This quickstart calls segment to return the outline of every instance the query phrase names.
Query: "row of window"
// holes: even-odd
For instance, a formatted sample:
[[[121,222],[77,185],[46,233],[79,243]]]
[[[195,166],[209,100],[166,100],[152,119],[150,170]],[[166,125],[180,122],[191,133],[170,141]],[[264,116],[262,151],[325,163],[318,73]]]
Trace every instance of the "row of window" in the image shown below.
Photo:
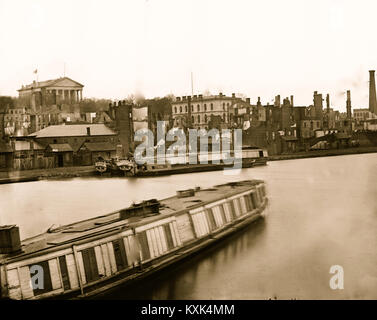
[[[225,112],[227,106],[228,107],[229,107],[229,103],[223,103],[223,109]],[[200,112],[201,110],[200,106],[198,103],[196,107],[197,112]],[[184,112],[188,113],[188,107],[186,104],[184,107]],[[174,113],[176,114],[178,113],[178,109],[176,105],[174,108]],[[179,113],[182,113],[183,111],[183,106],[179,106]],[[213,111],[214,109],[213,103],[210,103],[210,110]],[[203,106],[203,110],[206,111],[207,111],[207,104],[204,104]],[[194,106],[192,104],[191,108],[191,111],[194,112]]]
[[[26,294],[24,282],[21,275],[24,271],[20,273],[21,279],[17,280],[21,284],[22,295],[26,297],[37,296],[61,288],[65,290],[76,289],[79,285],[80,274],[82,284],[90,283],[135,265],[139,262],[150,260],[174,249],[182,244],[181,235],[176,220],[138,232],[136,235],[130,235],[94,246],[77,252],[79,265],[77,267],[73,253],[68,254],[20,268],[21,270],[27,269],[31,279],[35,276],[37,266],[43,270],[43,285],[29,287],[30,293]],[[201,237],[258,207],[265,195],[264,185],[255,192],[250,193],[205,210],[191,214],[193,223],[190,227],[195,231],[196,237]],[[12,269],[12,272],[18,274],[18,269]],[[77,268],[82,271],[77,275]],[[17,284],[13,280],[12,286]]]
[[[137,233],[136,237],[132,235],[125,238],[122,238],[111,241],[111,246],[109,247],[107,243],[100,246],[88,248],[80,251],[82,259],[83,272],[81,276],[83,284],[90,283],[98,280],[105,276],[110,275],[109,272],[104,270],[104,265],[108,265],[109,270],[110,259],[109,254],[96,254],[97,247],[101,253],[101,246],[105,246],[107,248],[112,248],[112,255],[115,262],[116,270],[111,266],[112,272],[118,272],[126,269],[141,259],[144,261],[156,257],[169,251],[181,244],[173,228],[168,223]],[[49,292],[56,289],[53,283],[61,280],[64,291],[77,288],[78,284],[77,274],[74,272],[69,272],[69,265],[72,269],[72,261],[67,262],[67,258],[73,255],[69,254],[51,260],[39,262],[29,266],[30,275],[31,279],[35,273],[35,265],[43,269],[43,286],[33,288],[33,295],[36,296]],[[141,251],[141,258],[139,255],[139,247]],[[55,272],[60,269],[60,275]],[[55,266],[57,259],[59,266]],[[124,242],[127,242],[127,250]],[[131,236],[133,240],[128,239]]]
[[[196,116],[192,116],[192,124],[193,124],[197,123],[195,121],[196,119],[198,124],[199,123],[201,123],[201,119],[204,119],[204,123],[208,123],[210,121],[210,117],[206,114],[205,113],[204,118],[201,118],[201,115],[198,115],[195,117]],[[227,120],[227,115],[224,113],[222,116],[221,120],[224,122]]]
[[[249,213],[253,210],[257,208],[265,196],[265,191],[264,186],[257,189],[257,192],[253,192],[216,206],[197,212],[191,214],[194,228],[196,236],[199,237],[205,236],[231,222],[239,217]]]
[[[9,112],[9,114],[21,114],[25,112],[24,109],[10,109]]]
[[[316,126],[316,128],[320,128],[320,121],[310,121],[310,129],[314,129]],[[306,128],[309,126],[307,126],[307,122],[305,120],[303,124],[305,129]]]

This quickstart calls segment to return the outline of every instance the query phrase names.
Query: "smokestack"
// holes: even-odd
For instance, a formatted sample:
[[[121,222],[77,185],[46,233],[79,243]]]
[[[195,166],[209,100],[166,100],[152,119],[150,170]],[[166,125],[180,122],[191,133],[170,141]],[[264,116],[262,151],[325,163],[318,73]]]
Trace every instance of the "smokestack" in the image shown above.
[[[375,75],[375,70],[371,70],[369,71],[370,75],[370,79],[369,98],[369,111],[377,115],[377,101],[376,94]]]
[[[290,97],[290,102],[292,108],[294,105],[294,97],[292,94]]]
[[[351,99],[350,90],[347,90],[347,100],[346,104],[347,112],[347,119],[349,119],[350,121],[351,117]]]
[[[326,96],[326,104],[327,112],[329,115],[330,111],[330,97],[328,93]]]
[[[281,105],[280,99],[280,95],[276,95],[278,96],[275,96],[275,101],[274,105],[277,107],[280,107]]]

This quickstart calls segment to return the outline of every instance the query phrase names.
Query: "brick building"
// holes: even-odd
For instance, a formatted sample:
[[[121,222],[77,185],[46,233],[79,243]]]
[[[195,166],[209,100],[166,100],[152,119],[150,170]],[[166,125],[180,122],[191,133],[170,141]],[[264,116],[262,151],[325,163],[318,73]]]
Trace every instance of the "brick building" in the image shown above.
[[[58,125],[50,126],[46,128],[29,135],[28,138],[32,138],[36,142],[46,149],[47,153],[55,158],[55,166],[85,165],[94,163],[88,163],[88,151],[99,154],[103,151],[103,155],[116,149],[116,145],[120,143],[120,140],[117,133],[103,124],[72,124],[70,125]]]

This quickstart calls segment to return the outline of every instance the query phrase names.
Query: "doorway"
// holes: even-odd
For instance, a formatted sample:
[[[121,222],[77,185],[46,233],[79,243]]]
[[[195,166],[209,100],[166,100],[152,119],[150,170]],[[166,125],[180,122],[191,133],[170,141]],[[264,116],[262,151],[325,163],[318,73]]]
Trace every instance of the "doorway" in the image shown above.
[[[58,167],[63,167],[64,166],[63,155],[62,154],[58,154]]]

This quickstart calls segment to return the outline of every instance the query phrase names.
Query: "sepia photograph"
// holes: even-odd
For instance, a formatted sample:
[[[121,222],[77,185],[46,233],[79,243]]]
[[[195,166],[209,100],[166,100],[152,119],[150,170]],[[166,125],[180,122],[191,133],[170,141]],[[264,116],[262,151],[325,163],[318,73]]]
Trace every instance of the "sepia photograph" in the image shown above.
[[[156,319],[195,316],[236,316],[240,311],[237,301],[316,300],[377,300],[377,108],[376,87],[377,51],[376,23],[377,3],[371,0],[268,0],[264,1],[224,0],[0,0],[0,301],[27,300],[69,300],[122,301],[141,319],[147,315]],[[187,301],[179,306],[173,301]]]

